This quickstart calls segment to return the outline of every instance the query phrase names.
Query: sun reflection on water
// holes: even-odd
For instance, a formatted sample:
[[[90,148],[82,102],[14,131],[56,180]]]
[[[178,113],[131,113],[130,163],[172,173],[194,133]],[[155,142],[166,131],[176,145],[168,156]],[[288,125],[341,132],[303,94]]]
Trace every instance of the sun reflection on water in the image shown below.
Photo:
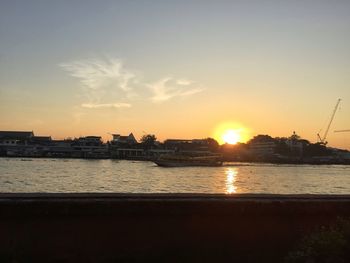
[[[235,185],[236,178],[237,174],[238,173],[236,169],[232,168],[227,168],[225,172],[226,176],[226,181],[225,183],[226,187],[225,192],[228,194],[236,193],[237,189],[237,187]]]

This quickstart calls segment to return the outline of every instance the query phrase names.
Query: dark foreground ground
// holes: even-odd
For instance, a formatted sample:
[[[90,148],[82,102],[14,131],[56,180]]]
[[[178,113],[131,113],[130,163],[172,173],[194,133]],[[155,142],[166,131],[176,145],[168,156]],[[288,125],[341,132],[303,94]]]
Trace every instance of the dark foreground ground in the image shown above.
[[[341,196],[319,195],[230,195],[171,194],[0,194],[0,262],[150,262],[154,261],[171,262],[282,262],[285,255],[299,243],[300,238],[320,225],[326,225],[333,222],[339,217],[350,217],[350,195]]]

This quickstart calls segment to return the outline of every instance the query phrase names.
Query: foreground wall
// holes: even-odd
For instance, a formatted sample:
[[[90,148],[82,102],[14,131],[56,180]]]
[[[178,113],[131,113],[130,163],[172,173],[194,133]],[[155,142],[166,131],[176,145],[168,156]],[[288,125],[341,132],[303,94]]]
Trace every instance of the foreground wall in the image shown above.
[[[329,224],[339,217],[350,217],[350,196],[323,196],[249,195],[194,195],[172,194],[163,195],[81,194],[0,194],[0,262],[127,262],[150,261],[181,262],[185,261],[198,262],[280,262],[284,257],[298,242],[301,237],[317,226]]]

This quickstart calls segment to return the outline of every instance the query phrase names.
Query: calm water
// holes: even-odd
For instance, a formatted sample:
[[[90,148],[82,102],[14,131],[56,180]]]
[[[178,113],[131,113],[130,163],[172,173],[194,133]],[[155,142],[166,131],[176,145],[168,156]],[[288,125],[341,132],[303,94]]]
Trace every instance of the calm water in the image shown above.
[[[325,166],[299,165],[248,164],[236,163],[226,164],[222,167],[196,167],[174,168],[161,168],[150,162],[106,160],[51,159],[0,158],[0,192],[109,192],[132,193],[244,193],[264,193],[297,194],[303,193],[350,194],[350,166],[334,165]]]

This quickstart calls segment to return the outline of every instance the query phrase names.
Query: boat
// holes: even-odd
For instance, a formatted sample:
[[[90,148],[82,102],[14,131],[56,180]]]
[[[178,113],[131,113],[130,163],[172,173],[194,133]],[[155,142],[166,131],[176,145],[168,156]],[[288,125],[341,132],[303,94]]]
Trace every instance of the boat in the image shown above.
[[[209,167],[222,166],[222,162],[221,157],[220,155],[213,155],[197,156],[193,156],[177,154],[166,154],[168,155],[163,155],[158,158],[158,159],[153,161],[159,166],[164,167],[177,167],[198,166],[205,166]]]

